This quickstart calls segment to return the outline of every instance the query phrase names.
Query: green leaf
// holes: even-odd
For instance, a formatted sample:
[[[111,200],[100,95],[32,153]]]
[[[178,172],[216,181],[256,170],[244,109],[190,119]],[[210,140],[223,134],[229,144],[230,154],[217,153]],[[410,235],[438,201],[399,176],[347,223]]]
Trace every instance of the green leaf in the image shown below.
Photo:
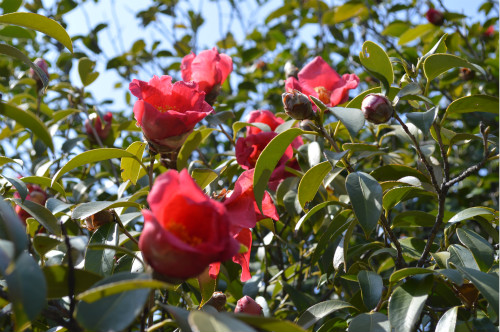
[[[389,319],[393,330],[400,332],[413,332],[416,324],[419,320],[421,313],[433,284],[433,279],[431,275],[422,279],[410,279],[394,291],[389,301]]]
[[[355,172],[349,174],[346,179],[346,188],[357,219],[367,236],[375,229],[382,211],[382,189],[380,185],[371,175],[361,172]]]
[[[233,123],[232,127],[233,131],[233,140],[236,140],[237,136],[237,134],[240,130],[249,126],[258,128],[264,132],[268,132],[272,130],[270,128],[268,124],[256,122],[254,123],[250,123],[237,121]]]
[[[188,317],[190,312],[182,308],[169,305],[164,305],[161,303],[157,304],[162,307],[168,311],[173,317],[177,323],[182,332],[192,332],[188,322]]]
[[[361,290],[361,294],[363,302],[368,309],[374,309],[377,305],[382,295],[383,287],[383,280],[379,275],[374,272],[365,270],[361,270],[357,275]]]
[[[312,260],[313,265],[318,261],[330,242],[332,242],[346,230],[354,222],[353,218],[349,218],[352,212],[351,210],[343,210],[332,220],[328,226],[327,230],[322,234],[318,243],[313,253]]]
[[[107,283],[100,286],[97,286],[79,294],[76,299],[80,301],[84,301],[88,303],[93,303],[105,297],[136,289],[167,289],[173,291],[175,287],[170,284],[161,281],[149,279],[134,279],[130,280],[117,281],[112,283]]]
[[[261,212],[262,212],[262,202],[266,188],[272,173],[281,158],[288,147],[296,137],[304,132],[298,128],[291,128],[279,134],[271,140],[261,153],[258,159],[255,167],[253,184],[255,200]]]
[[[471,268],[463,267],[457,265],[456,267],[462,274],[466,279],[470,280],[488,302],[498,317],[499,315],[499,279],[498,274],[491,274],[482,272]]]
[[[347,252],[352,234],[357,223],[350,223],[347,229],[343,235],[334,253],[333,260],[333,266],[335,270],[339,270],[342,264],[344,268],[344,272],[348,271],[346,259],[347,259]]]
[[[436,332],[455,332],[456,323],[457,319],[458,307],[453,307],[445,312],[441,317],[436,326]]]
[[[360,109],[362,104],[362,102],[365,96],[372,93],[381,93],[382,89],[380,87],[376,87],[362,92],[350,101],[346,106],[346,107],[351,108],[356,108]],[[401,89],[397,87],[391,87],[388,94],[386,95],[389,100],[393,100],[397,95]]]
[[[204,189],[206,187],[216,179],[219,175],[213,170],[206,168],[196,168],[192,170],[191,175],[200,188]]]
[[[32,112],[23,110],[12,105],[6,103],[0,102],[0,114],[1,114],[15,121],[20,125],[30,130],[48,147],[54,152],[54,145],[53,147],[52,137],[44,123],[35,115]]]
[[[366,332],[391,332],[391,327],[388,319],[386,315],[376,312],[371,313],[363,313],[358,315],[353,318],[349,325],[348,332],[357,332],[361,331]]]
[[[72,43],[71,39],[65,30],[60,24],[53,20],[38,14],[22,12],[7,14],[0,16],[0,23],[5,24],[11,24],[20,26],[28,28],[39,31],[57,40],[62,44],[69,50],[73,53]]]
[[[9,13],[17,11],[22,4],[23,2],[23,0],[11,0],[9,1],[5,1],[0,4],[1,9],[2,8],[4,13]]]
[[[330,162],[326,161],[311,168],[305,173],[300,182],[298,188],[298,199],[301,207],[305,212],[305,205],[313,200],[323,180],[326,176],[332,169]]]
[[[26,324],[25,317],[29,320],[33,320],[39,315],[46,304],[47,285],[44,276],[37,263],[27,252],[23,252],[17,259],[13,268],[5,277],[8,290],[9,298],[12,302],[13,309],[16,320],[16,325],[18,326]]]
[[[84,219],[99,212],[103,210],[115,208],[120,207],[134,207],[140,210],[141,205],[137,203],[127,201],[128,198],[124,198],[116,201],[99,201],[79,204],[73,211],[71,215],[73,219]]]
[[[433,271],[429,269],[423,268],[412,267],[410,268],[406,268],[398,270],[392,273],[388,281],[392,284],[396,283],[401,280],[407,277],[419,274],[424,274],[433,273]]]
[[[104,297],[92,303],[82,301],[77,304],[75,316],[78,322],[86,329],[93,331],[121,331],[127,328],[136,318],[142,311],[150,292],[150,288],[139,288]],[[123,281],[146,280],[150,279],[150,276],[143,274],[119,273],[111,276],[96,283],[94,288]]]
[[[433,54],[438,53],[446,53],[447,49],[446,43],[445,43],[448,36],[449,35],[445,33],[431,49],[423,56],[419,59],[419,63],[421,63],[428,57]]]
[[[142,158],[146,145],[147,144],[143,142],[137,141],[131,144],[126,150],[126,151],[131,153],[135,155],[137,159],[130,158],[124,157],[121,160],[120,171],[121,169],[121,177],[124,182],[130,180],[132,184],[136,184],[139,176],[141,163],[137,160],[142,160]]]
[[[27,212],[37,221],[43,226],[50,232],[58,236],[61,236],[61,228],[59,223],[57,219],[48,209],[43,206],[31,201],[27,200],[23,202],[19,199],[12,199],[14,202]]]
[[[79,59],[78,64],[78,69],[79,75],[83,85],[86,87],[92,83],[98,78],[99,74],[98,72],[94,72],[95,62],[86,57],[84,57]]]
[[[426,196],[431,196],[436,195],[432,193],[417,187],[409,186],[401,187],[391,189],[386,192],[383,197],[383,206],[385,210],[389,210],[401,202],[417,197]]]
[[[19,59],[32,68],[40,79],[43,85],[43,89],[47,87],[49,79],[45,72],[37,65],[30,60],[27,56],[16,48],[12,46],[5,44],[0,44],[0,53]]]
[[[432,214],[420,211],[405,211],[396,215],[392,221],[391,228],[404,227],[431,227],[434,225],[436,217]]]
[[[398,45],[404,45],[416,39],[425,35],[434,30],[435,30],[435,26],[433,24],[427,23],[429,24],[422,24],[410,29],[407,29],[400,37],[398,43]]]
[[[224,313],[215,312],[211,314],[207,312],[201,311],[192,311],[189,313],[188,320],[189,324],[192,330],[202,332],[216,331],[219,332],[231,332],[235,331],[248,332],[256,332],[256,330],[244,323],[239,320],[232,317]]]
[[[66,196],[66,193],[64,189],[60,183],[56,182],[51,186],[52,182],[52,179],[47,177],[35,176],[28,176],[20,179],[22,182],[26,183],[37,184],[45,187],[49,187],[55,190],[59,193],[64,196]]]
[[[124,150],[115,148],[102,148],[86,151],[74,157],[65,164],[54,176],[52,180],[52,184],[53,184],[66,173],[76,168],[90,163],[102,161],[117,158],[127,157],[137,159],[137,157],[133,154]]]
[[[327,201],[319,204],[315,206],[311,209],[303,216],[300,218],[295,227],[295,231],[298,231],[303,223],[306,221],[316,213],[320,210],[330,205],[338,205],[347,208],[347,205],[341,202],[337,201]]]
[[[434,107],[429,110],[425,112],[417,112],[407,113],[406,115],[407,119],[419,129],[426,135],[429,131],[432,125],[436,118],[438,108]]]
[[[298,311],[303,311],[313,305],[314,301],[314,299],[308,294],[299,290],[287,283],[283,281],[279,281],[282,286],[284,290],[290,297],[294,305],[297,307]]]
[[[365,41],[362,46],[362,51],[359,55],[361,64],[372,74],[381,81],[387,92],[389,91],[391,85],[394,81],[394,74],[392,64],[386,52],[380,46],[375,43],[371,41]]]
[[[368,15],[368,10],[366,6],[362,3],[345,3],[341,5],[336,7],[333,14],[328,16],[324,19],[323,18],[323,23],[330,25],[334,25],[341,22],[348,20],[354,17],[360,18]]]
[[[250,315],[239,314],[234,316],[236,318],[248,324],[256,327],[265,331],[280,332],[305,332],[305,330],[289,321],[281,319],[266,317]]]
[[[438,270],[434,270],[434,274],[436,275],[440,275],[444,276],[454,283],[460,286],[462,285],[464,281],[462,276],[457,270],[453,269],[440,269]],[[443,252],[441,253],[434,253],[433,256],[434,260],[438,259],[439,260],[441,258],[437,258],[443,253],[447,253],[448,252]]]
[[[360,109],[355,108],[333,107],[329,109],[340,121],[346,128],[349,132],[352,137],[356,136],[363,126],[365,122],[365,119],[363,113]]]
[[[481,270],[481,271],[486,272],[490,269],[494,261],[494,256],[495,252],[491,244],[478,234],[470,230],[461,228],[457,228],[456,232],[459,239],[472,253],[473,256]]]
[[[463,246],[455,244],[453,244],[448,247],[448,252],[450,252],[450,256],[447,263],[453,263],[453,265],[463,267],[472,268],[476,270],[480,270],[479,267],[470,250]]]
[[[91,250],[90,248],[86,250],[84,266],[85,270],[104,276],[107,276],[112,274],[114,267],[114,260],[115,250],[109,249]],[[94,244],[105,244],[114,246],[118,245],[119,236],[118,225],[114,223],[109,223],[100,227],[90,238],[89,245]]]
[[[457,114],[475,112],[485,112],[489,113],[498,114],[499,104],[499,100],[497,97],[486,95],[471,95],[473,96],[468,96],[457,99],[450,104],[446,110],[446,114]]]
[[[65,265],[54,265],[50,266],[44,266],[42,269],[44,275],[47,282],[47,297],[50,299],[55,299],[64,297],[69,295],[69,267]],[[98,281],[102,279],[102,277],[91,272],[79,269],[73,269],[75,285],[74,292],[77,295],[85,291]]]
[[[33,241],[33,246],[38,253],[42,256],[43,256],[48,252],[58,245],[64,242],[63,241],[63,240],[53,235],[41,233],[34,236]]]
[[[201,307],[206,304],[206,303],[212,296],[216,289],[216,286],[217,280],[210,277],[209,273],[209,269],[206,269],[205,271],[200,274],[197,278],[200,291],[202,298],[201,302],[200,303],[200,307]],[[248,252],[248,247],[247,250]]]
[[[492,215],[494,216],[495,214],[492,209],[490,209],[482,207],[471,207],[460,212],[455,215],[447,222],[447,226],[449,226],[455,223],[460,222],[464,220],[472,219],[476,216],[483,215]]]
[[[313,325],[318,321],[333,312],[349,307],[353,307],[351,304],[340,300],[330,300],[318,303],[308,308],[300,317],[297,322],[302,328],[307,329]]]
[[[177,159],[177,170],[179,171],[183,169],[183,168],[187,168],[189,158],[194,150],[198,148],[198,146],[216,129],[208,128],[203,129],[198,129],[193,131],[188,137],[182,146],[179,152]]]
[[[13,178],[5,176],[2,175],[2,177],[12,184],[20,195],[22,201],[24,201],[29,193],[28,189],[24,182],[17,178]]]
[[[480,67],[454,55],[441,53],[431,55],[425,60],[423,65],[424,73],[429,82],[450,69],[458,67],[466,67],[480,72],[484,74],[484,70]]]
[[[23,164],[22,160],[18,159],[12,159],[4,156],[0,156],[0,166],[1,166],[8,163],[14,163],[20,166],[23,166]]]
[[[5,201],[1,195],[0,197],[0,238],[11,241],[13,243],[15,250],[15,255],[17,256],[24,252],[24,251],[28,246],[28,241],[26,235],[26,231],[21,220],[19,218],[10,204]]]
[[[419,171],[411,167],[402,165],[385,165],[380,167],[379,167],[370,173],[375,179],[382,182],[385,181],[396,181],[404,177],[411,176],[415,177],[421,181],[429,183],[429,179],[425,175]]]

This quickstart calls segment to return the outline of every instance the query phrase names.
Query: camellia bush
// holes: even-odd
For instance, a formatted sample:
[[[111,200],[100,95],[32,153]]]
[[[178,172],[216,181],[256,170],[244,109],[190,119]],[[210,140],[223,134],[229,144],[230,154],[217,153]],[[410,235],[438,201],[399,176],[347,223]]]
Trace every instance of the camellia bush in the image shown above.
[[[154,0],[135,14],[143,31],[160,31],[166,40],[132,40],[131,47],[105,58],[99,32],[112,29],[104,23],[91,28],[87,35],[70,36],[66,29],[69,15],[90,3],[84,0],[10,1],[0,3],[0,120],[0,331],[216,331],[330,332],[499,331],[498,225],[498,125],[499,108],[498,1],[479,3],[473,17],[447,10],[447,1],[287,1],[260,16],[245,9],[277,3],[272,1],[218,1],[243,28],[241,33],[221,23],[218,28],[203,23],[208,14],[188,1]],[[119,81],[104,83],[111,99],[98,102],[91,90],[103,67]],[[219,30],[220,38],[209,45],[199,42],[202,29]]]

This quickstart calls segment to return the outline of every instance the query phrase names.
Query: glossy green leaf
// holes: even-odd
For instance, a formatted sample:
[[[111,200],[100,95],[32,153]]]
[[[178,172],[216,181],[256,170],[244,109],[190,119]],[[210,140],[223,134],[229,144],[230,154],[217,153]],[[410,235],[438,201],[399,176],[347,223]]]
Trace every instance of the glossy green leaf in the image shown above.
[[[22,160],[18,159],[14,159],[3,156],[0,156],[0,166],[2,166],[9,163],[14,163],[20,166],[23,166],[23,164]]]
[[[488,302],[498,317],[499,315],[499,279],[498,274],[491,274],[482,272],[475,269],[470,268],[466,267],[456,266],[457,270],[461,272],[466,279],[470,280]]]
[[[349,174],[346,179],[346,188],[357,219],[364,231],[366,235],[369,235],[376,227],[382,211],[382,189],[380,185],[371,175],[361,172],[355,172]]]
[[[43,122],[35,115],[32,112],[23,110],[12,105],[6,103],[0,102],[0,114],[5,116],[15,121],[22,126],[30,130],[49,148],[53,151],[54,149],[52,138],[47,128]]]
[[[13,309],[17,324],[22,325],[26,324],[24,316],[29,320],[33,320],[39,315],[46,304],[47,285],[43,274],[37,262],[26,251],[19,256],[15,262],[14,268],[5,276],[8,290],[9,298],[12,301]]]
[[[100,249],[96,250],[88,248],[86,252],[84,266],[85,270],[104,276],[108,276],[112,274],[114,267],[114,260],[115,250],[109,249]],[[114,223],[109,223],[100,227],[90,238],[89,245],[94,244],[105,244],[115,246],[118,244],[119,236],[118,225]]]
[[[287,320],[280,319],[268,317],[249,315],[238,314],[234,317],[248,324],[256,327],[262,330],[272,332],[303,332],[307,331]]]
[[[428,57],[433,54],[438,53],[446,53],[447,49],[446,43],[445,43],[448,36],[449,35],[445,33],[431,49],[423,56],[419,60],[420,64],[421,63]]]
[[[458,307],[453,307],[445,312],[441,317],[436,326],[435,332],[455,332],[455,330],[457,319]]]
[[[258,159],[255,167],[253,184],[255,201],[262,212],[262,201],[271,175],[279,161],[288,147],[296,137],[303,133],[302,129],[295,128],[291,128],[279,134],[271,140],[261,153]]]
[[[295,227],[295,231],[298,231],[303,223],[306,221],[316,213],[322,209],[330,205],[338,205],[343,207],[347,207],[347,205],[341,202],[337,201],[327,201],[319,204],[315,206],[311,209],[303,216],[300,218]]]
[[[37,65],[30,60],[25,54],[14,47],[6,44],[0,44],[0,53],[16,58],[22,61],[33,69],[39,78],[43,85],[43,89],[47,87],[49,79],[45,72]],[[0,14],[0,21],[2,16]]]
[[[53,20],[41,15],[33,13],[21,12],[6,14],[0,16],[0,23],[5,24],[11,24],[20,26],[28,28],[39,31],[55,39],[65,46],[68,49],[73,53],[72,43],[71,39],[65,30],[60,24]]]
[[[122,158],[120,167],[122,180],[125,181],[130,180],[132,184],[136,184],[140,173],[141,165],[138,160],[142,160],[142,158],[146,145],[147,144],[143,142],[137,141],[131,144],[126,150],[126,151],[131,153],[136,156],[136,159],[125,157]]]
[[[332,169],[331,165],[327,160],[311,168],[305,173],[300,182],[298,188],[298,198],[301,208],[306,211],[305,205],[313,200],[318,190],[321,185],[323,180],[326,176]]]
[[[124,150],[115,148],[102,148],[86,151],[74,157],[65,164],[54,176],[52,180],[52,184],[54,183],[65,174],[72,170],[76,168],[90,163],[102,161],[117,158],[127,157],[135,159],[138,158],[133,154]]]
[[[435,30],[435,26],[434,25],[429,23],[430,24],[426,24],[418,25],[414,28],[408,29],[400,36],[398,43],[398,45],[404,45],[416,39],[425,35],[434,30]]]
[[[100,211],[120,207],[134,207],[140,210],[141,205],[134,202],[130,202],[126,200],[127,198],[116,201],[101,201],[85,203],[79,205],[73,210],[72,215],[72,219],[84,219]]]
[[[416,324],[419,320],[421,313],[433,284],[433,277],[427,277],[422,279],[410,279],[407,281],[393,292],[389,301],[389,319],[393,330],[400,332],[413,332]]]
[[[44,256],[47,252],[51,250],[58,245],[64,242],[61,238],[60,238],[50,234],[45,234],[41,233],[43,234],[38,234],[34,236],[33,241],[33,246],[36,251],[42,256]]]
[[[12,242],[14,246],[15,250],[15,255],[17,256],[24,252],[24,251],[28,246],[28,241],[26,235],[26,231],[21,220],[19,218],[10,204],[5,201],[1,195],[0,198],[0,239],[8,240]]]
[[[290,297],[294,305],[297,307],[298,311],[303,311],[313,305],[314,301],[314,299],[308,294],[297,289],[291,285],[283,281],[280,282],[284,290]]]
[[[44,275],[47,282],[47,298],[52,299],[61,298],[69,295],[69,267],[65,265],[53,265],[51,266],[44,266],[42,269]],[[102,279],[102,277],[89,271],[78,269],[73,269],[75,285],[74,292],[77,295],[85,291],[98,281]]]
[[[78,322],[86,329],[93,331],[121,331],[127,328],[136,318],[141,313],[149,295],[150,288],[139,288],[104,297],[92,303],[88,303],[84,301],[78,302],[75,315]],[[118,282],[140,280],[149,280],[150,276],[143,274],[119,273],[111,276],[96,283],[94,288]]]
[[[50,211],[54,214],[56,214],[63,211],[68,210],[72,207],[73,207],[73,204],[69,204],[61,201],[52,197],[51,197],[47,199],[46,204],[47,209]]]
[[[382,295],[383,287],[383,280],[379,275],[374,272],[366,270],[362,270],[357,274],[359,284],[361,289],[361,294],[363,302],[368,309],[374,309],[377,305]]]
[[[399,203],[416,197],[428,196],[435,195],[432,193],[427,191],[420,188],[409,186],[401,187],[391,189],[386,192],[383,197],[383,206],[385,210],[389,210],[393,208]]]
[[[450,69],[458,67],[465,67],[484,73],[484,70],[476,64],[473,64],[461,58],[454,55],[440,53],[431,55],[425,60],[423,67],[425,76],[430,81],[442,74]]]
[[[206,187],[216,179],[219,175],[213,170],[206,168],[196,168],[192,170],[191,175],[200,188],[204,189]]]
[[[407,119],[425,134],[429,134],[428,133],[432,125],[436,118],[437,114],[437,109],[438,108],[434,107],[429,110],[425,112],[417,112],[407,113],[406,115]]]
[[[485,112],[489,113],[498,114],[499,104],[499,100],[497,97],[486,95],[471,95],[473,96],[468,96],[457,99],[450,104],[446,110],[446,114],[458,114],[474,112]]]
[[[462,285],[464,281],[462,276],[457,270],[453,269],[437,269],[439,270],[434,270],[434,274],[444,276],[457,285],[460,286]],[[436,261],[436,258],[440,256],[433,253],[433,257]]]
[[[48,209],[43,206],[31,201],[27,200],[23,202],[19,199],[11,199],[13,201],[32,216],[36,220],[50,232],[58,236],[61,236],[61,227],[57,219]]]
[[[22,201],[24,201],[29,193],[28,189],[24,182],[17,178],[13,178],[2,175],[2,177],[12,184],[19,194]]]
[[[363,313],[356,316],[352,319],[349,325],[348,332],[361,332],[359,331],[368,332],[391,332],[391,327],[387,316],[381,313],[377,312],[371,313]]]
[[[337,117],[340,121],[346,128],[349,132],[352,137],[356,136],[363,126],[365,122],[365,119],[363,113],[360,109],[355,108],[333,107],[328,109]]]
[[[395,181],[400,179],[404,177],[411,176],[415,177],[421,181],[429,183],[429,179],[422,173],[414,168],[408,166],[400,165],[385,165],[380,167],[379,167],[370,173],[376,180],[381,181]]]
[[[318,303],[308,308],[300,317],[297,322],[302,328],[307,329],[313,325],[318,321],[333,312],[349,307],[353,307],[351,304],[340,300],[330,300]]]
[[[406,268],[398,270],[392,273],[389,279],[390,284],[391,283],[395,283],[407,277],[419,274],[424,274],[433,273],[433,271],[425,268],[409,267],[411,268]]]
[[[219,332],[231,332],[235,331],[248,332],[256,332],[256,330],[241,321],[223,313],[213,312],[215,313],[210,313],[202,311],[192,311],[189,313],[188,320],[189,324],[192,330],[202,332],[216,331]]]
[[[208,128],[204,129],[199,129],[192,132],[188,137],[182,146],[179,152],[177,159],[177,170],[179,171],[183,169],[183,168],[187,168],[189,158],[194,150],[196,150],[201,143],[216,129]]]
[[[450,257],[447,262],[449,263],[453,263],[453,265],[463,267],[472,268],[476,270],[480,270],[478,265],[471,251],[465,247],[457,244],[453,244],[448,247],[448,252],[450,253]]]
[[[99,74],[98,72],[94,72],[95,62],[86,57],[83,57],[79,59],[78,64],[78,69],[79,75],[83,85],[85,87],[89,85],[95,81],[98,78]]]
[[[456,232],[459,239],[471,252],[478,265],[483,272],[487,272],[491,267],[494,261],[494,255],[495,253],[493,248],[489,242],[478,234],[470,230],[462,228],[457,228]]]
[[[455,215],[448,221],[447,225],[451,225],[455,223],[460,222],[464,220],[472,219],[476,216],[485,215],[492,215],[494,216],[495,214],[492,209],[490,209],[482,207],[471,207],[460,212]]]
[[[62,186],[59,182],[56,182],[52,184],[52,179],[47,177],[35,176],[29,176],[19,179],[23,182],[26,183],[37,184],[46,187],[50,187],[55,190],[59,193],[64,196],[66,196],[66,192]]]
[[[434,225],[436,217],[432,214],[421,211],[405,211],[396,215],[392,221],[391,228],[404,227],[431,227]]]
[[[361,64],[372,74],[381,81],[387,92],[389,91],[391,85],[394,81],[394,74],[392,64],[386,52],[377,44],[371,41],[365,41],[362,46],[362,52],[360,52],[359,56]]]

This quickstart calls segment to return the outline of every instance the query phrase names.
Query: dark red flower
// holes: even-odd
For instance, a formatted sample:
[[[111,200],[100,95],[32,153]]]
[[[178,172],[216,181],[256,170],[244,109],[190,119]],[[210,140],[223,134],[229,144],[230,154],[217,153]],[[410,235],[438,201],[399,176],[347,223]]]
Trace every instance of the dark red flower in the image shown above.
[[[433,8],[430,8],[426,13],[425,15],[428,21],[434,25],[439,26],[441,26],[444,22],[444,16],[442,12]]]
[[[234,312],[237,313],[242,313],[252,315],[262,315],[263,311],[262,307],[250,297],[246,295],[245,296],[238,300]]]
[[[144,226],[139,242],[139,246],[146,261],[159,273],[174,280],[184,280],[198,275],[206,269],[209,264],[226,260],[234,256],[239,251],[239,244],[230,232],[231,220],[223,203],[211,199],[204,194],[185,169],[179,173],[174,170],[170,170],[157,178],[147,199],[151,210],[142,210],[145,221]]]
[[[292,77],[286,78],[285,87],[287,92],[293,92],[293,90],[297,90],[309,96],[311,95],[320,100],[326,105],[332,107],[345,102],[348,100],[348,91],[357,87],[360,79],[354,74],[344,74],[342,77],[320,57],[318,56],[299,71],[298,78]]]
[[[113,117],[111,112],[107,112],[103,117],[104,123],[105,123],[103,126],[101,119],[98,114],[94,113],[90,114],[88,118],[85,122],[85,129],[88,136],[91,141],[94,142],[96,141],[93,133],[92,126],[95,128],[96,132],[102,142],[109,136],[112,128],[111,126],[112,124],[112,117]]]
[[[182,79],[185,81],[193,81],[198,83],[200,90],[205,92],[208,95],[214,87],[222,85],[232,70],[233,66],[231,57],[225,54],[220,54],[215,46],[212,50],[205,50],[196,55],[193,53],[187,55],[182,59],[181,68]]]
[[[489,38],[493,37],[495,33],[495,29],[493,25],[489,26],[484,32],[483,35],[485,38]]]
[[[250,112],[249,117],[247,123],[263,123],[269,126],[271,131],[274,131],[280,124],[284,123],[284,120],[275,116],[274,114],[268,110],[257,110]],[[249,126],[245,129],[247,129],[247,135],[256,134],[262,131],[262,130],[256,127]]]
[[[163,150],[167,152],[175,149],[181,146],[196,124],[213,111],[212,107],[205,102],[204,97],[205,93],[198,90],[198,85],[194,82],[177,82],[172,85],[172,78],[166,75],[161,77],[155,76],[148,82],[141,81],[134,79],[130,84],[129,88],[133,95],[139,98],[135,103],[133,111],[138,124],[142,129],[144,135],[150,144],[160,152]]]
[[[40,187],[37,185],[27,184],[27,189],[28,187],[29,194],[27,195],[25,200],[31,201],[40,205],[44,206],[46,201],[48,197],[47,193]],[[20,207],[21,206],[16,205],[15,210],[18,215],[22,221],[26,222],[27,217],[28,218],[32,216]],[[21,198],[20,194],[18,192],[14,193],[14,198]]]

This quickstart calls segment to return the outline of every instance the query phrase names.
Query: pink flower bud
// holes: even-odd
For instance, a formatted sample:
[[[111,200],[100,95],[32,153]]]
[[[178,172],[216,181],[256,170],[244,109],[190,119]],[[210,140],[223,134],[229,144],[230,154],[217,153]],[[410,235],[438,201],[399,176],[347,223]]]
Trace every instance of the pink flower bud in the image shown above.
[[[380,124],[389,121],[393,114],[393,108],[391,103],[384,95],[380,94],[369,94],[363,99],[361,109],[363,113],[366,120],[375,124]]]
[[[90,141],[94,143],[96,141],[92,127],[93,126],[95,128],[96,132],[100,139],[102,141],[106,139],[110,133],[111,129],[112,119],[112,112],[108,112],[103,116],[104,126],[100,117],[95,113],[90,114],[89,118],[85,122],[85,130],[88,136]]]
[[[262,307],[250,297],[246,295],[245,296],[238,300],[235,309],[234,313],[241,313],[253,315],[262,315]]]
[[[425,15],[428,21],[433,24],[437,26],[441,26],[444,22],[444,16],[442,12],[437,10],[433,8],[430,8],[426,13]]]
[[[48,65],[45,60],[41,58],[37,58],[36,60],[35,58],[34,64],[35,64],[41,68],[43,72],[47,75],[47,79],[49,77],[48,66]],[[37,86],[38,84],[41,89],[42,83],[42,81],[38,75],[34,70],[33,68],[30,68],[29,72],[29,76],[37,82]]]
[[[314,112],[312,108],[312,105],[308,97],[304,94],[296,90],[292,91],[294,92],[288,93],[282,93],[282,99],[283,103],[286,114],[293,118],[297,120],[311,119],[314,115]]]

